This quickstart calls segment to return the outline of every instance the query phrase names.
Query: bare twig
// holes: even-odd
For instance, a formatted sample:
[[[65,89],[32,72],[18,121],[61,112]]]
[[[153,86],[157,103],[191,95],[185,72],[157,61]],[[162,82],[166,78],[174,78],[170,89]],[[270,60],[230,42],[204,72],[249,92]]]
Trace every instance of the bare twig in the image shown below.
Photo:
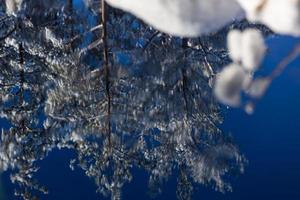
[[[86,52],[91,50],[97,47],[98,47],[98,45],[102,44],[103,41],[102,38],[99,39],[93,42],[86,47],[80,50],[79,54],[81,57],[81,55],[86,53]]]
[[[247,113],[251,114],[256,106],[256,100],[260,99],[265,93],[268,89],[273,81],[279,76],[280,76],[287,66],[297,58],[300,56],[300,44],[297,44],[288,55],[284,58],[279,63],[272,72],[269,76],[267,76],[264,78],[267,82],[267,84],[263,91],[257,98],[258,99],[252,99],[254,100],[249,102],[245,105],[245,109]]]
[[[272,80],[279,76],[284,70],[287,66],[297,58],[299,57],[300,53],[300,44],[297,44],[289,54],[279,63],[273,71],[271,75],[269,76],[271,80]]]
[[[183,68],[181,69],[182,81],[181,79],[182,83],[182,87],[184,103],[185,108],[187,117],[188,119],[189,113],[188,99],[187,95],[188,89],[187,84],[188,78],[186,72],[187,71]],[[182,41],[182,48],[185,49],[187,48],[188,44],[187,38],[186,40],[185,37]],[[186,62],[186,54],[185,52],[184,59],[185,64]]]
[[[144,47],[143,50],[144,52],[152,42],[159,34],[161,32],[157,31],[148,39],[148,41]]]
[[[0,37],[0,41],[4,40],[12,34],[14,33],[17,27],[15,26],[14,25],[13,29],[12,29],[7,33],[3,36]]]
[[[103,61],[104,65],[105,85],[105,89],[108,103],[107,112],[107,125],[106,132],[107,130],[107,135],[109,138],[110,147],[111,145],[111,103],[110,84],[110,73],[108,55],[107,35],[107,6],[105,1],[103,0],[102,1],[101,7],[101,11],[103,30],[102,34],[103,48]]]
[[[25,79],[23,66],[24,64],[24,51],[23,44],[21,43],[19,43],[19,63],[21,68],[20,71],[19,75],[20,77],[20,86],[19,101],[22,109],[23,109],[24,97],[24,85]],[[21,130],[24,135],[26,128],[25,122],[25,119],[22,118],[21,123]]]
[[[82,33],[78,34],[70,39],[70,40],[65,42],[65,45],[67,45],[74,42],[75,41],[80,38],[84,36],[89,33],[93,32],[101,28],[102,28],[102,24],[95,26],[88,30]]]

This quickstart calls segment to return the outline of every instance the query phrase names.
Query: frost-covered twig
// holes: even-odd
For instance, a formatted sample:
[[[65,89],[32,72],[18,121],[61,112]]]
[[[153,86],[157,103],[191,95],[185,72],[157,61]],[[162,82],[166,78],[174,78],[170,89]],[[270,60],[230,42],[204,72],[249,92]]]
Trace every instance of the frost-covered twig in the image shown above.
[[[67,45],[74,42],[75,41],[80,38],[90,33],[102,28],[103,26],[104,25],[100,24],[96,26],[95,26],[88,30],[83,33],[78,34],[70,39],[70,40],[63,43],[66,45]]]
[[[288,65],[296,59],[299,58],[300,52],[300,44],[297,44],[287,56],[282,59],[269,76],[263,77],[258,78],[252,81],[249,86],[249,93],[255,100],[256,101],[251,101],[246,104],[245,107],[245,111],[250,114],[252,114],[256,105],[257,101],[258,100],[263,97],[269,88],[272,83],[277,77],[281,75]]]
[[[300,53],[300,44],[297,44],[287,56],[279,63],[273,71],[271,75],[268,77],[272,80],[279,76],[284,70],[287,66],[297,58],[299,57]]]

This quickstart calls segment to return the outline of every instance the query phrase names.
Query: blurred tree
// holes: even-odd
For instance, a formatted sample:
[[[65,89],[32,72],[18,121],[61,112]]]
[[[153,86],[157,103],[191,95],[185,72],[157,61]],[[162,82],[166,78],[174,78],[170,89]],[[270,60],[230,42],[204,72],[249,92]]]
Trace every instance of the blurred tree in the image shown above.
[[[160,192],[160,186],[172,173],[178,173],[177,199],[191,199],[194,183],[210,183],[220,191],[230,190],[230,185],[223,180],[223,175],[233,169],[242,172],[245,160],[229,137],[223,134],[217,127],[222,121],[217,103],[214,99],[211,90],[211,83],[218,68],[229,62],[226,54],[223,32],[196,39],[187,39],[177,38],[157,32],[130,15],[110,8],[100,1],[53,1],[49,2],[32,0],[23,2],[15,15],[6,15],[4,5],[0,4],[0,24],[1,28],[0,43],[0,84],[1,117],[11,127],[3,129],[0,144],[0,171],[11,169],[16,171],[10,179],[22,188],[18,194],[25,199],[36,199],[31,194],[33,190],[48,192],[33,179],[35,173],[38,169],[36,161],[42,159],[54,148],[72,148],[78,153],[78,158],[71,161],[71,169],[77,165],[86,171],[87,175],[95,180],[99,192],[114,199],[120,199],[123,185],[132,179],[131,172],[135,166],[150,172],[149,185],[154,193]]]

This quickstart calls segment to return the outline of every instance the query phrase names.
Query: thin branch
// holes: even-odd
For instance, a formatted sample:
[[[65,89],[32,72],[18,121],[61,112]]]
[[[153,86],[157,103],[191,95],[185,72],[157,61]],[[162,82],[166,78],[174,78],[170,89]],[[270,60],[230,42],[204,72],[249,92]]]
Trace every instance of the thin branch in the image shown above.
[[[14,33],[17,27],[15,25],[14,28],[7,33],[3,36],[0,37],[0,41],[4,40],[12,34]]]
[[[269,76],[271,80],[273,80],[280,75],[284,71],[287,66],[297,58],[299,57],[300,53],[300,44],[297,44],[289,54],[279,63],[273,71],[271,75]]]
[[[209,62],[207,58],[208,53],[205,48],[200,38],[199,39],[199,43],[200,47],[204,54],[204,57],[205,63],[211,76],[214,76],[215,74],[213,68]]]
[[[188,78],[186,72],[187,71],[183,68],[181,69],[182,81],[181,79],[182,83],[182,88],[184,103],[185,108],[186,112],[187,118],[189,117],[188,100],[187,94],[188,90],[188,88],[187,84]],[[185,49],[187,48],[188,44],[188,43],[187,39],[183,38],[185,39],[182,39],[182,48]],[[184,61],[186,64],[186,52],[184,55]]]
[[[105,89],[108,103],[107,112],[107,125],[106,132],[107,130],[107,135],[109,138],[109,146],[111,146],[111,103],[110,84],[110,73],[108,55],[107,35],[107,6],[105,1],[103,0],[102,0],[101,5],[101,13],[103,29],[102,35],[103,47],[103,61],[104,65],[105,85]]]
[[[88,30],[82,33],[78,34],[70,39],[70,40],[65,42],[65,45],[67,45],[74,42],[75,40],[79,39],[79,38],[84,36],[89,33],[93,32],[101,28],[102,28],[102,24],[95,26]]]
[[[4,84],[0,83],[0,88],[2,88],[11,87],[16,85],[16,83],[8,84]]]
[[[275,79],[283,73],[287,66],[300,56],[300,44],[297,44],[287,56],[282,60],[279,63],[275,68],[270,75],[264,78],[264,79],[268,81],[268,83],[261,94],[252,101],[248,102],[245,106],[245,109],[247,113],[251,114],[256,106],[256,100],[260,99],[266,92],[274,80]],[[251,88],[251,85],[250,86]]]
[[[21,43],[19,43],[19,63],[21,68],[20,71],[19,75],[20,77],[20,86],[19,101],[22,109],[23,109],[24,97],[24,85],[25,79],[23,66],[24,64],[24,51],[23,44]],[[26,120],[22,118],[21,123],[21,130],[23,134],[25,134],[26,128],[25,121]]]
[[[84,54],[88,51],[89,51],[97,47],[98,47],[98,45],[102,44],[103,40],[102,38],[99,39],[93,42],[86,47],[80,50],[79,55],[80,56]]]
[[[148,41],[144,47],[143,50],[144,52],[150,45],[151,43],[152,45],[152,41],[158,36],[160,32],[158,31],[156,31],[148,40]]]

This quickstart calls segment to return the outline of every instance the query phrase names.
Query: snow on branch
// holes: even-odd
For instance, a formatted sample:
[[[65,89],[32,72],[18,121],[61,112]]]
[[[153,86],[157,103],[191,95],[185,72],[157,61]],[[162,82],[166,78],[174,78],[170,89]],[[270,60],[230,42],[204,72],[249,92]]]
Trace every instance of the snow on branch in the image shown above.
[[[106,0],[110,5],[130,12],[144,20],[147,23],[162,31],[173,35],[190,37],[194,37],[216,31],[220,28],[231,22],[235,19],[240,19],[243,15],[242,9],[235,0],[158,0]]]

